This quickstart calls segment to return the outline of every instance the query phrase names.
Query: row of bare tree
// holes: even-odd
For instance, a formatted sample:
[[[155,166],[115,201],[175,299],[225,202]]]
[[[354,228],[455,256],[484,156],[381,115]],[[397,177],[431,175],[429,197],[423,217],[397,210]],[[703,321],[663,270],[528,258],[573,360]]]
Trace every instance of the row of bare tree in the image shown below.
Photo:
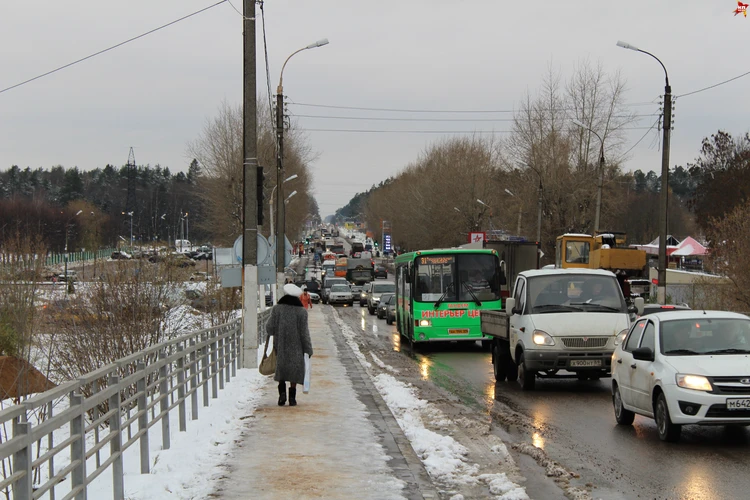
[[[602,137],[605,162],[603,173],[600,230],[626,230],[636,242],[647,242],[657,236],[658,192],[637,192],[633,174],[623,172],[625,133],[639,118],[625,103],[625,84],[619,73],[609,74],[599,65],[581,62],[568,82],[550,69],[537,96],[528,95],[515,115],[510,136],[502,141],[485,137],[455,137],[433,143],[413,162],[368,197],[365,211],[369,228],[379,228],[383,220],[391,221],[393,243],[404,249],[434,248],[465,243],[469,232],[499,229],[535,240],[539,231],[541,244],[548,263],[554,258],[554,241],[557,236],[566,232],[594,232],[601,141],[596,136]],[[676,234],[690,235],[695,229],[690,215],[678,198],[672,198],[670,210],[670,231]],[[649,127],[658,118],[647,116]],[[537,223],[541,209],[541,228]]]
[[[230,245],[238,235],[242,234],[243,178],[243,118],[241,106],[232,106],[225,102],[220,107],[216,116],[207,122],[200,136],[188,146],[190,156],[195,157],[203,167],[202,174],[198,181],[199,186],[198,193],[203,203],[205,218],[198,223],[210,234],[215,245]],[[317,207],[311,193],[312,178],[308,166],[314,155],[304,138],[292,128],[284,138],[284,174],[287,178],[296,174],[297,178],[284,186],[287,195],[293,190],[298,192],[286,205],[286,234],[298,234],[311,214],[318,217]],[[258,122],[258,163],[265,168],[264,191],[265,195],[263,232],[267,235],[270,231],[269,201],[271,193],[276,185],[276,144],[275,133],[269,113],[260,110]]]

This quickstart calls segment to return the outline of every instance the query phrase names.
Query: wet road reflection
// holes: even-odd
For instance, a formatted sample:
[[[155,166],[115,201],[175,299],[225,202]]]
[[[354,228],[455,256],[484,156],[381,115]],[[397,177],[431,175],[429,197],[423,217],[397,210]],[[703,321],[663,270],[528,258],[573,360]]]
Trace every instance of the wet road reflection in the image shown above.
[[[417,364],[420,378],[444,387],[463,400],[496,412],[503,412],[506,407],[525,416],[528,426],[501,423],[513,440],[530,443],[546,452],[551,458],[595,485],[595,498],[638,498],[740,499],[749,497],[750,479],[746,469],[750,459],[750,430],[745,428],[688,426],[683,429],[681,442],[675,444],[660,442],[654,420],[638,416],[633,426],[618,426],[614,420],[609,379],[582,382],[574,379],[538,379],[536,391],[524,392],[516,382],[495,382],[489,355],[479,344],[434,344],[419,346],[413,352],[407,342],[402,344],[396,328],[356,307],[348,310],[338,309],[347,322],[358,328],[376,343],[402,353]]]

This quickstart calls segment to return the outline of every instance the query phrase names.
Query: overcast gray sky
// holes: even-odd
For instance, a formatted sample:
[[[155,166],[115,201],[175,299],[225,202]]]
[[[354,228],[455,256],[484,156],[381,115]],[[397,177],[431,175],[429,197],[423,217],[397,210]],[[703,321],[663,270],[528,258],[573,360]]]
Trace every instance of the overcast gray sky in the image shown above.
[[[501,139],[510,128],[511,113],[426,114],[310,107],[298,104],[420,110],[513,110],[528,91],[534,96],[549,65],[567,77],[580,59],[603,63],[607,71],[621,70],[629,85],[626,100],[638,114],[654,113],[664,85],[663,69],[649,56],[615,47],[618,38],[655,54],[666,64],[675,96],[690,92],[750,71],[747,51],[750,19],[732,14],[738,3],[729,0],[519,1],[491,0],[380,0],[267,0],[265,7],[271,86],[274,93],[282,62],[295,50],[320,38],[329,37],[330,45],[295,55],[285,70],[284,89],[299,126],[305,130],[318,158],[312,166],[316,196],[324,216],[347,203],[352,195],[400,171],[430,143],[446,135],[425,131],[492,131]],[[167,166],[174,172],[187,169],[186,143],[195,139],[221,102],[240,103],[242,95],[242,17],[226,2],[203,13],[64,70],[0,94],[0,168],[65,166],[85,169],[124,164],[133,145],[137,163]],[[18,2],[0,2],[0,90],[120,42],[212,4],[219,0],[131,0],[121,3],[86,0]],[[722,128],[737,136],[748,131],[750,75],[719,87],[676,100],[670,164],[684,164],[696,158],[702,138]],[[626,169],[660,170],[661,156],[651,134],[632,150]],[[439,122],[366,120],[362,117],[494,119],[498,121],[459,121]],[[258,89],[266,87],[260,17],[258,8]],[[630,148],[646,131],[632,129],[628,135]],[[654,118],[645,116],[635,127],[650,127]],[[355,117],[359,119],[324,119],[317,116]],[[345,132],[329,130],[375,130],[380,132]],[[243,0],[231,0],[240,11]]]

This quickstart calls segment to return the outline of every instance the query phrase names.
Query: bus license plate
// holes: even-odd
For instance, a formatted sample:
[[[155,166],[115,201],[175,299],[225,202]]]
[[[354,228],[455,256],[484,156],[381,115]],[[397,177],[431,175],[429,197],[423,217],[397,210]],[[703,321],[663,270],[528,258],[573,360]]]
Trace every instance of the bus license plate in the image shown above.
[[[750,410],[750,398],[745,398],[741,399],[727,399],[726,406],[728,410]]]
[[[464,328],[460,329],[448,329],[449,336],[450,335],[468,335],[470,331],[471,330],[467,328]]]
[[[570,367],[601,367],[601,360],[597,359],[595,360],[570,360]]]

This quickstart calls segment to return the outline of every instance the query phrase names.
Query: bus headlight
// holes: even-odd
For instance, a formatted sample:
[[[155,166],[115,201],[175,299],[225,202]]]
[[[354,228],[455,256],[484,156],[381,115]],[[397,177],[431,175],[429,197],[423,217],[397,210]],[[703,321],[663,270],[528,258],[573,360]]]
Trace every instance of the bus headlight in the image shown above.
[[[422,319],[421,321],[420,319],[419,326],[422,327],[431,327],[431,321],[426,319]]]
[[[539,345],[554,346],[555,343],[551,336],[545,332],[540,330],[535,330],[532,337],[534,344]]]

